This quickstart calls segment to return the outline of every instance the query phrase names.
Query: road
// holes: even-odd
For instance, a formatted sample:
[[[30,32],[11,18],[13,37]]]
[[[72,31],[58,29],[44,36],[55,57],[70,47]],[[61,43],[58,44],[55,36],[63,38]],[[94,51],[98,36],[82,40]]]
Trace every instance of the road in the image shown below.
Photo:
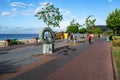
[[[10,50],[4,51],[4,54],[1,54],[0,57],[0,74],[2,74],[8,72],[13,72],[17,70],[15,69],[17,69],[24,66],[28,64],[30,64],[39,60],[39,61],[43,59],[35,57],[32,57],[33,55],[42,54],[42,48],[43,50],[42,45],[36,45],[38,46],[32,45],[31,46],[27,46],[14,49]],[[55,48],[61,47],[69,43],[63,40],[60,41],[56,41],[55,44],[54,42]]]

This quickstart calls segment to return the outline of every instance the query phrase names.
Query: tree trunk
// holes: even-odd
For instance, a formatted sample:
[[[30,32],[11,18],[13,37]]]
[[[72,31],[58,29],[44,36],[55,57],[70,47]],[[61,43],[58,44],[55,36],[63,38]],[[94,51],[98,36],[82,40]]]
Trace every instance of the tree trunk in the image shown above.
[[[117,33],[115,32],[117,31],[113,30],[114,35]]]
[[[120,30],[118,29],[116,33],[118,34],[116,35],[120,35]]]

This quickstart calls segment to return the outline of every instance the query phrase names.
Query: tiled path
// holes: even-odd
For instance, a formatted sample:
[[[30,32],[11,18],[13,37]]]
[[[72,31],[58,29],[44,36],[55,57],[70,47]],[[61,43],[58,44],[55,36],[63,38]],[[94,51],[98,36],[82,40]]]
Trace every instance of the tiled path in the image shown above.
[[[56,71],[52,74],[50,75],[45,79],[43,80],[114,80],[113,77],[114,77],[113,74],[113,69],[112,65],[111,56],[110,46],[103,40],[101,40],[97,41],[94,45],[93,43],[90,48],[87,49],[74,59],[70,62],[66,64],[62,67]]]

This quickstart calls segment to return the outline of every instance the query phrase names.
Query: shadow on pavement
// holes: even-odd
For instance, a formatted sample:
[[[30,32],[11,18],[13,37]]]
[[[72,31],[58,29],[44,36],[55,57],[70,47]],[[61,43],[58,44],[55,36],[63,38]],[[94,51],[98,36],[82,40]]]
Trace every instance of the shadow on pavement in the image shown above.
[[[9,64],[9,61],[2,61],[4,62],[0,62],[0,75],[3,74],[8,73],[12,73],[17,72],[18,69],[19,68],[13,65]]]
[[[56,49],[55,48],[55,52],[58,54],[69,55],[69,53],[67,52],[71,51],[72,52],[76,50],[76,49],[69,46],[62,46],[64,47],[60,47]]]

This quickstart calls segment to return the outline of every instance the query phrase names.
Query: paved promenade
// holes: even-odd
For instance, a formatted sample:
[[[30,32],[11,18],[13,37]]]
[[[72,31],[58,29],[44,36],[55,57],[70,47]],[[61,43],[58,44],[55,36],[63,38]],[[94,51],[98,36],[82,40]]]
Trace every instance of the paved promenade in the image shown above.
[[[53,61],[49,61],[46,63],[33,68],[32,69],[28,71],[15,76],[10,79],[11,80],[114,80],[113,68],[112,63],[111,52],[110,47],[108,43],[106,43],[104,39],[99,39],[101,40],[94,41],[90,46],[87,42],[85,43],[80,43],[80,45],[72,46],[63,48],[58,51],[57,51],[52,55],[45,55],[51,57],[57,57],[54,59],[51,60]],[[5,80],[5,77],[4,79],[1,80]]]
[[[110,47],[104,40],[100,40],[94,44],[91,45],[90,48],[86,49],[82,54],[77,57],[70,62],[66,64],[62,67],[56,71],[52,74],[50,75],[45,79],[43,80],[114,80],[112,63],[111,56]]]

